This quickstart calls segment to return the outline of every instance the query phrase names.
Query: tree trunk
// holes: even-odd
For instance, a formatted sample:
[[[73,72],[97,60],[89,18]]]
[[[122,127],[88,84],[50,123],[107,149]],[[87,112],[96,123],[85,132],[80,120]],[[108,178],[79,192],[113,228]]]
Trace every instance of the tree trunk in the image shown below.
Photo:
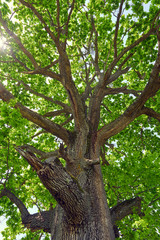
[[[26,150],[22,147],[15,148],[28,162],[36,171],[41,181],[57,201],[57,206],[46,211],[39,212],[31,215],[21,200],[15,196],[16,195],[4,186],[0,193],[0,198],[6,196],[19,208],[23,225],[32,231],[36,231],[42,229],[43,231],[51,233],[51,240],[97,240],[101,239],[108,240],[113,240],[117,237],[119,237],[119,232],[116,223],[128,215],[136,212],[140,216],[142,216],[141,207],[141,198],[138,197],[121,202],[114,206],[109,210],[104,189],[100,165],[99,160],[94,157],[99,155],[92,152],[93,159],[88,159],[84,158],[78,159],[74,158],[75,152],[71,157],[62,147],[59,151],[67,163],[65,168],[56,156],[48,158],[45,162],[41,162],[32,152]]]
[[[92,156],[93,160],[84,158],[77,158],[79,155],[79,151],[76,151],[76,148],[69,149],[66,151],[62,147],[59,151],[66,161],[66,168],[62,165],[58,158],[50,158],[43,163],[38,160],[36,156],[17,147],[17,150],[22,156],[26,158],[29,163],[36,171],[40,179],[44,185],[51,193],[58,203],[57,207],[54,210],[52,216],[49,214],[50,222],[51,239],[54,240],[111,240],[115,239],[112,222],[109,209],[107,204],[106,195],[104,188],[100,165],[99,162],[98,154],[88,154],[88,156]]]
[[[52,220],[53,220],[51,227],[51,239],[54,240],[103,240],[101,239],[108,240],[112,240],[116,238],[113,231],[113,227],[111,222],[111,218],[109,210],[106,199],[106,195],[104,189],[101,172],[99,166],[93,166],[92,168],[86,171],[86,177],[83,172],[82,176],[79,178],[79,182],[85,191],[86,192],[85,197],[85,207],[84,205],[85,213],[84,220],[79,224],[74,224],[68,219],[64,210],[63,210],[59,204],[56,209]]]

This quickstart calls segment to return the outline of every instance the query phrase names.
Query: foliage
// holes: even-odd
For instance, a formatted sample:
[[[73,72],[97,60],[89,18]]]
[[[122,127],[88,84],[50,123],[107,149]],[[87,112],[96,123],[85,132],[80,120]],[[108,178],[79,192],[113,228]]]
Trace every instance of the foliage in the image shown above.
[[[32,62],[17,43],[16,38],[6,32],[2,23],[0,29],[1,38],[5,39],[5,43],[0,48],[0,74],[2,83],[16,97],[9,104],[0,100],[0,191],[4,185],[10,189],[25,203],[26,207],[32,210],[37,206],[38,210],[49,210],[50,204],[57,205],[53,198],[40,182],[36,174],[28,164],[16,151],[14,147],[27,144],[46,152],[55,151],[60,145],[61,139],[43,130],[32,122],[22,117],[19,109],[12,107],[18,102],[41,115],[52,112],[63,110],[60,115],[50,114],[47,118],[64,127],[68,130],[73,131],[75,126],[70,114],[59,102],[71,107],[67,92],[59,80],[42,74],[30,74],[34,70]],[[159,239],[160,231],[159,207],[160,201],[160,151],[159,147],[160,141],[160,126],[158,120],[145,115],[141,115],[122,131],[109,139],[104,148],[109,166],[102,163],[102,170],[109,206],[111,207],[124,200],[138,196],[142,198],[142,211],[146,216],[139,216],[135,214],[125,217],[122,221],[117,223],[121,233],[121,239]],[[56,1],[38,0],[33,2],[35,9],[39,12],[55,37],[59,37],[62,44],[67,41],[66,51],[70,60],[72,75],[74,83],[85,103],[86,107],[89,107],[90,99],[99,80],[99,75],[105,73],[114,59],[115,50],[114,43],[117,18],[121,1],[113,0],[106,1],[100,0],[92,0],[88,1],[82,0],[76,1],[68,26],[67,36],[63,31],[73,1],[67,0]],[[156,34],[154,33],[130,50],[132,56],[125,62],[128,52],[121,58],[112,71],[112,74],[116,73],[121,65],[125,68],[129,67],[128,71],[121,75],[114,81],[107,86],[116,89],[121,88],[121,91],[114,94],[106,94],[101,104],[99,129],[116,119],[134,102],[137,96],[145,87],[149,80],[157,55],[158,47]],[[6,21],[9,30],[18,36],[23,45],[34,58],[40,68],[44,68],[58,59],[58,50],[46,30],[44,25],[35,15],[32,10],[24,6],[17,0],[5,0],[0,2],[0,6],[2,18]],[[160,23],[157,17],[159,13],[159,1],[125,0],[119,24],[117,39],[117,56],[126,47],[132,44],[138,39],[148,33],[152,25],[158,26]],[[9,199],[0,198],[0,216],[4,215],[7,219],[7,227],[2,233],[4,239],[15,239],[19,233],[25,233],[25,237],[20,239],[40,239],[41,231],[36,234],[22,228],[18,210]],[[158,113],[160,103],[160,92],[148,99],[144,105]],[[54,73],[59,74],[58,62],[49,68]],[[60,31],[56,30],[57,25],[62,26]],[[96,59],[98,50],[98,70]],[[89,91],[87,97],[82,93]],[[58,19],[58,3],[60,10]],[[49,239],[47,236],[41,239]]]

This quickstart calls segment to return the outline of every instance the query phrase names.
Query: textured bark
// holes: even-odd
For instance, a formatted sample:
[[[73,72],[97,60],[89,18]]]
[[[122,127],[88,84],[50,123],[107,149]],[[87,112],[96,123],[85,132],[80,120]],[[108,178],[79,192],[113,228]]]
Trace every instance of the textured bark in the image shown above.
[[[52,215],[49,215],[51,225],[47,228],[46,224],[42,224],[45,231],[51,232],[51,239],[57,240],[63,239],[67,240],[68,239],[101,239],[112,240],[115,238],[109,209],[107,203],[102,178],[99,162],[98,160],[84,159],[68,161],[65,169],[57,158],[49,158],[43,163],[33,154],[24,150],[25,149],[19,147],[17,150],[37,172],[40,179],[44,185],[50,192],[57,201],[58,205]],[[32,230],[40,228],[40,223],[45,220],[48,213],[42,213],[42,214],[29,216],[23,221],[24,225],[31,228]],[[37,217],[37,224],[34,223]]]
[[[43,164],[32,152],[27,152],[22,148],[17,148],[17,150],[37,172],[40,179],[44,185],[50,192],[57,201],[58,203],[57,207],[52,211],[44,212],[33,215],[29,215],[23,220],[23,224],[33,231],[40,229],[51,233],[51,240],[74,240],[101,239],[112,240],[119,236],[119,232],[116,223],[126,216],[135,213],[141,214],[141,199],[137,197],[137,198],[125,201],[115,206],[109,210],[104,189],[99,160],[97,157],[99,153],[98,148],[96,148],[91,140],[92,147],[88,155],[92,159],[80,159],[75,161],[72,154],[72,158],[68,155],[64,148],[61,146],[60,151],[62,155],[64,155],[67,162],[66,168],[63,167],[57,157],[49,157]],[[74,145],[74,151],[76,148]]]
[[[59,207],[56,209],[55,216],[53,223],[51,227],[52,231],[51,232],[51,239],[57,240],[59,239],[70,240],[77,240],[98,239],[96,240],[103,239],[109,240],[111,239],[115,239],[111,218],[108,206],[106,200],[106,194],[105,194],[102,182],[101,174],[99,166],[94,166],[88,171],[87,175],[79,176],[79,181],[83,185],[83,189],[87,192],[85,203],[87,207],[86,206],[85,218],[83,222],[79,225],[71,224],[66,219],[64,211]]]
[[[51,233],[52,237],[51,239],[73,239],[77,240],[77,239],[81,240],[86,239],[86,240],[91,239],[114,239],[114,235],[113,238],[108,237],[107,228],[106,229],[101,225],[104,224],[103,220],[105,220],[105,212],[102,213],[100,210],[99,204],[101,201],[99,196],[99,199],[95,196],[88,198],[88,202],[86,202],[86,206],[88,204],[89,208],[86,211],[85,216],[85,220],[80,224],[74,224],[69,221],[63,208],[58,204],[55,209],[50,209],[49,211],[45,211],[33,214],[30,214],[23,203],[11,190],[4,188],[0,193],[0,198],[5,196],[9,198],[19,209],[21,213],[22,224],[27,228],[34,232],[41,229],[45,232]],[[114,229],[114,233],[115,237],[119,237],[119,231],[116,225],[117,221],[119,221],[126,216],[130,214],[136,213],[142,216],[141,209],[141,198],[137,197],[136,198],[128,200],[118,204],[110,209],[110,213],[109,215],[107,204],[104,210],[107,210],[108,215],[106,221],[106,226],[110,225],[111,231],[112,233]],[[111,216],[113,227],[112,231],[112,226],[109,220],[110,218],[110,214]],[[95,193],[92,189],[91,193]]]
[[[22,220],[22,224],[27,228],[34,232],[34,231],[41,230],[41,229],[45,232],[47,232],[51,233],[51,222],[54,215],[54,211],[52,210],[53,211],[49,210],[51,211],[47,211],[36,213],[31,215],[31,214],[27,216],[23,219]]]
[[[116,224],[116,221],[119,221],[130,214],[137,213],[137,214],[141,214],[141,198],[139,197],[135,197],[137,198],[127,200],[118,204],[110,209],[113,224]]]

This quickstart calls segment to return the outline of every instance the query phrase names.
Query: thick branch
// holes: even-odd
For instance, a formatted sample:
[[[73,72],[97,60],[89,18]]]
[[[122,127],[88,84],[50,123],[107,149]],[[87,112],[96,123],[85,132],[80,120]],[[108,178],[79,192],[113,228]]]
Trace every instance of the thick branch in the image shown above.
[[[66,145],[69,141],[69,132],[64,128],[57,124],[56,124],[49,120],[37,113],[31,110],[24,106],[20,103],[16,103],[14,107],[19,109],[22,116],[32,122],[54,135],[55,135],[66,142]],[[3,101],[8,102],[12,99],[14,99],[14,97],[0,82],[0,97]]]
[[[118,221],[119,221],[125,217],[129,215],[134,213],[141,214],[141,199],[140,197],[136,197],[136,198],[124,201],[124,202],[118,204],[110,209],[111,216],[113,224],[117,223],[115,222]]]
[[[41,181],[44,185],[49,191],[62,208],[64,209],[68,218],[68,221],[70,221],[75,224],[79,224],[84,220],[85,212],[85,208],[84,193],[80,186],[79,187],[78,181],[67,172],[61,163],[58,159],[59,158],[53,158],[53,161],[50,161],[50,163],[45,162],[45,163],[40,162],[36,156],[31,153],[27,152],[25,152],[22,148],[18,147],[17,150],[28,162],[37,172],[38,175]]]
[[[53,117],[61,115],[63,113],[67,113],[63,110],[56,110],[58,111],[54,111],[46,113],[42,116],[46,117]]]
[[[6,196],[19,208],[21,215],[22,221],[27,217],[30,215],[27,209],[21,200],[16,197],[11,191],[5,188],[1,191],[0,196],[0,198],[4,196]]]
[[[24,226],[30,229],[32,230],[30,231],[36,231],[42,229],[46,232],[51,232],[50,225],[51,221],[51,217],[53,213],[53,210],[47,211],[42,212],[31,215],[28,211],[27,209],[21,200],[14,195],[11,191],[5,188],[0,192],[0,198],[2,198],[4,196],[8,197],[18,208],[19,209],[21,214],[22,224],[24,224]]]
[[[69,98],[73,111],[73,115],[75,122],[75,126],[78,133],[79,131],[80,133],[81,129],[85,129],[86,132],[87,130],[87,125],[85,115],[85,111],[80,94],[79,94],[77,89],[73,81],[71,72],[71,68],[69,60],[66,52],[62,52],[64,53],[60,55],[60,71],[62,78],[62,83],[66,90],[68,94]]]
[[[153,109],[145,107],[143,107],[142,110],[142,114],[144,114],[150,117],[152,117],[156,119],[160,122],[160,113],[155,112]]]
[[[54,163],[50,164],[52,165],[47,165],[43,167],[39,172],[38,170],[38,175],[42,182],[65,211],[68,217],[72,223],[76,224],[80,224],[84,219],[85,213],[85,209],[84,194],[80,187],[78,185],[75,179],[68,174],[65,170],[62,165],[58,165]]]
[[[51,228],[50,226],[53,215],[54,210],[48,210],[50,211],[45,211],[37,213],[31,215],[31,214],[23,220],[22,221],[22,225],[23,223],[25,227],[29,229],[33,232],[38,230],[42,230],[41,229],[45,232],[47,232],[51,233]]]
[[[55,158],[59,156],[59,150],[57,150],[50,152],[45,152],[38,149],[30,145],[26,144],[22,146],[19,147],[22,149],[24,149],[29,152],[36,154],[40,156],[40,159],[45,159],[51,157],[55,157]]]
[[[100,109],[101,103],[105,95],[109,92],[109,88],[105,89],[107,88],[105,87],[100,84],[99,83],[95,89],[93,96],[91,98],[89,109],[88,117],[90,121],[91,125],[93,129],[93,131],[97,130],[99,122],[100,116]],[[123,74],[127,73],[129,69],[129,67],[124,68],[126,69],[119,69],[112,75],[110,77],[107,83],[108,84],[114,81]]]

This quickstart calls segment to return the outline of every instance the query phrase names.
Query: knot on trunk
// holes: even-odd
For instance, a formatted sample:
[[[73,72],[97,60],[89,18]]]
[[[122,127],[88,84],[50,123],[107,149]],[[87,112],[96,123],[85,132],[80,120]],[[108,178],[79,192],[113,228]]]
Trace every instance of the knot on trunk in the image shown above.
[[[48,166],[42,166],[44,167],[37,172],[40,178],[46,179],[50,180],[48,179],[53,179],[53,173],[52,169]]]

